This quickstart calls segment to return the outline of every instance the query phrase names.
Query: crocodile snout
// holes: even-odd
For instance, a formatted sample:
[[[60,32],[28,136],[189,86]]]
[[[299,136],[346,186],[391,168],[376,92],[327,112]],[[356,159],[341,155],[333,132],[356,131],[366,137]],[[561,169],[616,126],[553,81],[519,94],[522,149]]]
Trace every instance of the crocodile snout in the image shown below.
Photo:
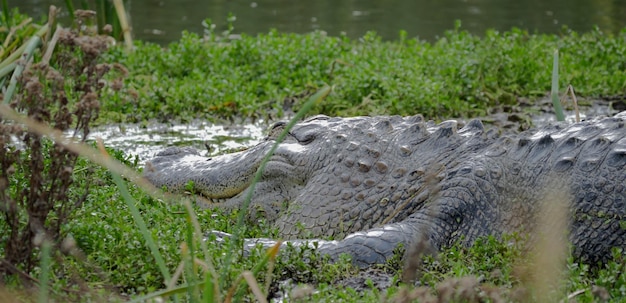
[[[155,158],[146,163],[143,176],[157,187],[167,187],[168,191],[181,192],[186,189],[186,185],[193,181],[193,189],[208,198],[213,199],[221,199],[233,197],[245,190],[250,184],[266,151],[265,145],[258,145],[245,151],[209,158],[201,156],[197,150],[190,148],[170,147],[156,154]]]

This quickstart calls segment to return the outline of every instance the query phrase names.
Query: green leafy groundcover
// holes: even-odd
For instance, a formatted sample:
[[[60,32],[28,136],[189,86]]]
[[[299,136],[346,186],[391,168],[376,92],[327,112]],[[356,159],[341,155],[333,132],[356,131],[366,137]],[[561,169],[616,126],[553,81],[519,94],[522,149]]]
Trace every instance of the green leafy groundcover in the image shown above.
[[[347,286],[339,286],[337,281],[348,280],[359,272],[345,261],[333,264],[313,252],[287,248],[282,250],[274,269],[274,281],[290,280],[294,283],[308,283],[318,291],[304,294],[313,301],[378,302],[385,298],[394,298],[399,302],[412,298],[426,299],[433,295],[441,296],[445,292],[458,302],[475,302],[468,298],[479,296],[525,302],[530,291],[523,285],[533,278],[524,269],[532,265],[522,247],[519,236],[499,241],[491,237],[480,239],[469,249],[458,244],[446,249],[436,258],[427,257],[421,271],[420,288],[397,283],[402,275],[402,264],[397,257],[378,269],[381,275],[393,282],[388,289],[378,290],[373,282],[363,282],[359,291]],[[83,160],[78,165],[77,172],[92,168],[97,181],[87,203],[77,211],[75,219],[64,228],[64,232],[72,236],[85,259],[66,257],[62,264],[54,267],[53,291],[58,294],[66,294],[62,288],[80,281],[90,291],[80,293],[81,298],[114,298],[114,294],[122,294],[119,298],[138,296],[164,288],[163,279],[145,242],[108,171]],[[578,291],[577,302],[596,302],[599,295],[608,296],[612,302],[619,302],[626,294],[626,261],[621,253],[616,251],[615,260],[598,269],[592,269],[569,258],[563,274],[559,289],[555,289],[559,300]],[[171,272],[181,263],[181,243],[187,241],[188,218],[182,205],[150,198],[134,185],[129,183],[130,191]],[[224,213],[218,210],[194,208],[203,230],[217,230],[234,233],[237,213]],[[230,286],[241,272],[255,267],[265,252],[259,249],[246,257],[237,256],[237,262],[232,263],[225,285]],[[219,245],[209,236],[209,252],[216,267],[220,269],[227,254],[240,254],[228,250],[228,245]],[[245,237],[275,237],[275,232],[263,220],[246,227]],[[135,168],[138,161],[112,150],[114,157]],[[267,277],[263,271],[257,278],[262,286]],[[289,292],[295,285],[286,284],[285,291]],[[271,289],[275,293],[278,286],[274,283]],[[365,277],[375,280],[375,275]],[[203,258],[198,250],[197,257]]]
[[[517,97],[540,97],[549,92],[554,49],[560,50],[560,87],[573,84],[579,96],[597,97],[623,95],[626,84],[626,30],[614,37],[598,30],[580,34],[564,29],[562,35],[535,35],[516,29],[506,32],[489,31],[483,36],[474,36],[457,27],[433,43],[406,38],[402,33],[398,41],[384,42],[374,32],[354,41],[346,37],[329,37],[320,32],[303,35],[272,32],[254,37],[243,35],[235,39],[207,31],[204,36],[188,33],[165,48],[154,44],[138,42],[133,53],[114,47],[106,56],[105,61],[121,63],[128,69],[129,75],[123,89],[104,100],[101,116],[105,121],[182,120],[197,118],[252,117],[279,116],[292,105],[296,111],[309,94],[328,83],[334,87],[333,93],[312,111],[332,115],[381,114],[423,114],[433,118],[440,117],[481,115],[490,108],[517,103]],[[106,178],[106,186],[101,186],[92,203],[83,208],[75,223],[67,227],[94,266],[102,271],[102,276],[89,275],[85,278],[90,285],[115,285],[123,293],[144,294],[164,287],[160,274],[116,189]],[[525,274],[519,270],[522,253],[519,248],[490,238],[479,241],[471,248],[455,246],[442,252],[438,259],[427,259],[421,282],[430,289],[429,294],[441,294],[460,277],[474,276],[481,284],[480,290],[514,300],[520,291],[524,295]],[[348,279],[357,272],[344,262],[333,266],[311,252],[290,253],[287,249],[274,270],[276,280],[292,278],[297,282],[309,282],[318,290],[310,296],[315,301],[364,301],[379,302],[385,298],[405,299],[424,298],[423,289],[394,285],[382,292],[374,288],[360,291],[334,285],[337,279]],[[558,298],[563,299],[570,294],[583,303],[608,297],[617,302],[626,295],[625,263],[620,253],[616,253],[616,260],[597,270],[569,259]],[[173,271],[181,259],[180,244],[184,241],[188,224],[182,206],[151,199],[129,184],[138,205],[160,247],[169,268]],[[203,229],[232,232],[236,215],[197,209],[198,217]],[[254,268],[263,253],[259,251],[234,263],[225,285],[230,285],[242,270]],[[276,235],[266,223],[246,227],[246,237],[271,237]],[[216,268],[220,268],[226,254],[234,254],[209,241]],[[398,281],[402,273],[396,264],[387,264],[381,271],[391,270],[390,281]],[[92,273],[80,263],[77,270],[84,274]],[[257,277],[263,285],[265,276]]]
[[[482,36],[469,34],[458,25],[456,29],[447,32],[434,43],[409,38],[401,32],[397,41],[383,41],[373,31],[354,41],[345,36],[331,37],[322,32],[306,34],[290,34],[274,31],[256,36],[241,35],[234,38],[207,30],[204,36],[184,32],[181,39],[164,47],[154,44],[138,42],[134,52],[128,53],[121,48],[114,48],[105,60],[123,63],[130,72],[127,88],[104,103],[104,119],[134,121],[155,118],[160,120],[206,118],[279,116],[295,102],[294,111],[307,94],[326,84],[334,86],[334,92],[313,111],[329,115],[394,114],[406,115],[420,113],[432,119],[481,115],[491,108],[515,104],[518,97],[535,98],[549,93],[553,53],[557,48],[560,53],[560,88],[572,84],[579,96],[595,97],[623,96],[626,86],[626,29],[613,37],[597,29],[582,35],[564,28],[561,35],[539,35],[516,29],[506,32],[488,31]]]
[[[207,31],[203,37],[185,32],[181,40],[166,47],[138,42],[133,53],[114,47],[103,60],[125,65],[130,75],[120,90],[112,91],[102,100],[101,122],[232,117],[261,117],[279,115],[293,103],[296,111],[306,96],[327,83],[335,87],[333,93],[313,111],[333,115],[421,113],[430,117],[482,115],[488,108],[515,103],[517,97],[539,97],[550,89],[552,55],[555,48],[561,52],[561,87],[572,83],[580,96],[599,96],[624,95],[626,31],[612,37],[597,30],[582,35],[564,29],[562,35],[532,35],[520,30],[501,33],[490,31],[480,38],[457,28],[433,43],[409,39],[401,34],[398,41],[384,42],[372,32],[357,41],[343,37],[329,37],[320,32],[303,35],[272,32],[254,37],[243,35],[235,40]],[[137,297],[166,287],[162,275],[109,172],[81,158],[75,170],[76,186],[84,188],[84,182],[93,182],[88,199],[62,231],[72,239],[73,254],[54,254],[51,272],[52,296],[63,301],[102,301]],[[347,263],[331,264],[311,251],[284,250],[274,266],[275,281],[289,278],[314,285],[316,292],[304,292],[305,299],[319,301],[377,302],[394,300],[400,302],[448,293],[454,283],[471,296],[481,291],[513,300],[523,289],[525,274],[517,269],[526,262],[518,259],[525,254],[516,246],[487,237],[468,249],[457,245],[443,251],[437,259],[427,258],[420,281],[427,289],[393,283],[387,290],[368,288],[361,290],[337,286],[335,281],[349,279],[358,272]],[[183,258],[181,243],[189,241],[189,218],[181,204],[152,198],[129,182],[128,187],[170,271],[174,272]],[[607,297],[616,303],[626,296],[626,264],[623,254],[615,252],[615,260],[596,270],[568,259],[558,299],[565,299],[569,293],[581,302],[593,302]],[[223,285],[232,285],[242,271],[254,268],[264,252],[259,250],[244,258],[209,239],[209,254],[216,268],[221,269],[225,255],[236,255]],[[233,232],[237,214],[195,208],[202,229]],[[246,227],[245,237],[274,237],[275,233],[265,221]],[[378,270],[396,283],[403,273],[396,258]],[[139,170],[137,160],[111,150],[112,156]],[[17,281],[4,281],[6,288],[20,287]],[[472,301],[462,295],[453,293],[451,299]],[[482,284],[479,288],[470,280],[457,280],[469,276]],[[262,285],[268,277],[261,275],[256,277]],[[191,253],[202,258],[197,246]],[[6,224],[0,219],[0,230],[6,230]],[[255,296],[248,294],[246,300],[253,301]],[[218,289],[223,297],[228,289]]]

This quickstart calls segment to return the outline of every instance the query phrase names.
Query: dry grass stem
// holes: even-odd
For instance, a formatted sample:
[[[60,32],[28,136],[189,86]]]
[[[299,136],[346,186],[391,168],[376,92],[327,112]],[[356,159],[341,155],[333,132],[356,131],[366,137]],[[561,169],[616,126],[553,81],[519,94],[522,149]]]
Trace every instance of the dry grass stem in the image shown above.
[[[568,93],[572,101],[574,107],[576,118],[575,122],[580,122],[580,111],[579,111],[577,99],[573,86],[570,84],[561,98],[560,101],[563,105],[568,95]]]
[[[258,302],[263,303],[267,303],[267,300],[265,296],[261,290],[257,282],[252,273],[252,272],[248,271],[244,271],[242,274],[243,278],[245,279]]]
[[[62,29],[60,26],[57,26],[55,31],[54,34],[50,40],[47,40],[46,49],[44,54],[42,58],[42,63],[46,65],[49,65],[50,60],[54,51],[59,38],[60,33]],[[48,33],[50,32],[52,31],[48,31]]]
[[[128,21],[128,16],[126,13],[122,0],[112,0],[115,7],[116,12],[118,16],[120,24],[122,28],[124,38],[127,49],[132,49],[133,45],[130,25]]]
[[[551,190],[546,193],[537,217],[537,224],[534,233],[537,237],[535,241],[532,253],[532,261],[528,273],[529,289],[533,290],[537,302],[554,302],[557,296],[561,295],[562,282],[564,277],[566,260],[568,253],[568,242],[567,234],[569,223],[568,215],[571,198],[567,191],[559,184],[552,184],[556,186],[547,186]]]

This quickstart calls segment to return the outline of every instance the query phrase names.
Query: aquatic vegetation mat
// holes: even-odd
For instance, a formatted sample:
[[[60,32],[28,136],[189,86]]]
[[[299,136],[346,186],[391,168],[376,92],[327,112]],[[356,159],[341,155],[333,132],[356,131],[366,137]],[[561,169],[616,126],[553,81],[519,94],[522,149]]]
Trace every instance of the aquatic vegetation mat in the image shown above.
[[[244,117],[274,120],[297,111],[309,95],[327,84],[334,88],[325,102],[314,107],[309,115],[318,113],[344,116],[386,114],[412,115],[418,113],[433,119],[446,119],[452,117],[475,117],[519,107],[520,100],[532,100],[549,95],[552,85],[554,51],[558,50],[558,87],[562,90],[572,84],[581,100],[588,98],[610,100],[617,107],[623,108],[626,73],[623,58],[626,53],[626,30],[614,36],[604,33],[598,29],[587,33],[577,33],[565,28],[557,35],[532,34],[516,28],[506,32],[488,31],[482,36],[468,34],[460,24],[433,43],[407,37],[401,33],[397,41],[383,41],[374,32],[357,39],[329,36],[320,31],[307,34],[292,34],[273,31],[255,36],[242,35],[233,37],[230,33],[217,33],[207,20],[205,33],[201,35],[185,32],[180,40],[163,47],[154,44],[137,42],[135,52],[127,53],[121,48],[112,49],[106,56],[107,61],[124,63],[132,74],[124,89],[129,93],[109,98],[102,106],[106,120],[133,122],[154,119],[161,121],[202,119],[242,121]]]

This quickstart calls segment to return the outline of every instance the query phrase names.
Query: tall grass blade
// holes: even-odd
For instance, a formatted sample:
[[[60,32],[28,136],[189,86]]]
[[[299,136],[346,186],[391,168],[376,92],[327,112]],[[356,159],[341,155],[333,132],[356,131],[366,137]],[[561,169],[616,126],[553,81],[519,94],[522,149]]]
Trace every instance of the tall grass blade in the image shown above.
[[[41,28],[37,25],[32,23],[32,18],[27,18],[20,23],[11,27],[6,36],[4,41],[0,50],[0,58],[4,58],[6,53],[11,53],[20,42],[28,37],[32,36],[34,31],[38,28]],[[18,34],[18,31],[23,29],[22,33]]]
[[[557,121],[564,121],[565,119],[562,106],[559,99],[559,76],[558,72],[559,62],[559,58],[558,49],[554,51],[553,60],[552,78],[551,97]]]
[[[150,293],[141,297],[136,298],[130,301],[130,303],[149,302],[153,302],[156,298],[163,297],[163,298],[179,294],[184,294],[191,288],[199,288],[204,287],[205,292],[203,295],[203,302],[220,302],[216,299],[219,295],[214,293],[215,288],[210,285],[212,280],[208,277],[203,281],[191,283],[184,283],[178,286]],[[276,258],[282,242],[278,241],[274,246],[267,250],[263,257],[250,272],[255,276],[260,272],[267,263]],[[241,285],[241,283],[244,279],[243,275],[239,275],[238,279],[232,284],[223,302],[233,302],[233,297]],[[239,302],[238,297],[234,299],[235,302]]]
[[[106,5],[107,5],[106,0],[97,0],[96,2],[96,6],[97,16],[96,14],[97,22],[97,26],[99,31],[101,32],[107,22]]]
[[[40,46],[42,42],[40,37],[36,35],[32,37],[27,43],[23,53],[22,61],[18,63],[15,69],[6,92],[4,96],[3,104],[9,104],[15,91],[17,85],[18,79],[22,74],[26,66],[32,57],[34,52],[36,48]]]
[[[3,68],[17,61],[23,54],[28,44],[29,43],[24,43],[18,48],[14,51],[9,54],[1,63],[0,61],[0,68]],[[45,25],[39,29],[35,34],[35,35],[40,37],[42,36],[46,33],[48,29],[47,25]],[[14,47],[12,46],[11,46],[6,49],[11,49]],[[18,40],[15,40],[14,43],[18,43]]]
[[[41,62],[44,64],[48,65],[55,49],[62,29],[58,24],[54,33],[50,39],[46,41],[47,45],[45,47],[45,51],[43,56],[42,57]],[[48,31],[49,34],[52,31]]]
[[[212,279],[208,280],[205,286],[205,292],[208,287],[214,288],[208,293],[203,295],[205,299],[204,302],[208,302],[205,298],[212,298],[211,302],[212,301],[218,301],[218,297],[213,297],[219,293],[218,287],[219,285],[217,272],[214,266],[210,255],[209,254],[207,245],[203,238],[203,234],[198,220],[196,215],[189,200],[182,201],[188,215],[189,224],[193,227],[195,237],[188,241],[197,241],[200,245],[200,247],[204,255],[204,261],[206,265],[207,271],[205,279]]]
[[[0,69],[0,78],[3,78],[9,74],[14,70],[17,65],[17,62],[13,62],[1,68]]]
[[[47,24],[48,28],[51,29],[56,28],[56,19],[58,11],[58,10],[55,5],[51,5],[49,9],[48,19]],[[49,31],[47,31],[44,39],[45,47],[47,44],[50,40],[52,32],[50,29]]]
[[[112,177],[122,197],[126,203],[133,217],[135,223],[139,229],[157,264],[166,283],[171,279],[171,277],[164,260],[157,246],[148,229],[146,224],[137,207],[135,199],[130,194],[126,185],[118,173],[111,171]],[[107,158],[109,157],[103,146],[101,140],[98,143],[102,155]]]
[[[39,284],[38,303],[45,303],[49,302],[49,287],[48,287],[50,275],[51,251],[51,243],[47,240],[43,238],[41,245],[41,255],[40,268],[41,270],[39,280]]]
[[[570,203],[573,199],[567,189],[568,185],[563,185],[558,178],[551,178],[552,181],[547,188],[550,188],[543,195],[543,201],[537,206],[540,208],[538,213],[535,232],[537,236],[531,252],[532,259],[530,267],[529,278],[527,287],[534,293],[534,299],[538,302],[555,302],[557,298],[561,297],[565,294],[562,293],[568,252],[567,233],[568,235],[568,216],[570,207]]]
[[[218,302],[219,298],[217,297],[218,293],[216,287],[218,286],[215,280],[213,279],[217,278],[209,272],[207,271],[205,275],[204,282],[204,290],[202,296],[202,302]]]
[[[266,297],[264,293],[261,290],[253,274],[249,271],[244,271],[242,274],[243,277],[248,284],[252,291],[255,297],[259,303],[267,303]]]
[[[2,2],[2,6],[4,22],[9,30],[11,26],[10,22],[12,21],[8,5],[8,1],[7,0],[3,0]]]
[[[73,23],[75,20],[75,16],[74,11],[75,11],[74,7],[73,2],[72,0],[65,0],[66,7],[70,17],[70,19]]]
[[[268,262],[270,262],[274,260],[278,253],[282,244],[281,240],[276,242],[274,246],[268,249],[265,254],[262,260],[259,261],[252,270],[251,272],[253,276],[257,276]],[[241,302],[243,294],[241,281],[244,281],[244,277],[242,273],[235,282],[230,287],[224,300],[224,302],[228,303],[233,302]]]
[[[567,87],[566,91],[561,99],[563,105],[563,101],[566,100],[568,94],[570,95],[573,104],[576,117],[575,118],[575,122],[580,122],[580,111],[578,105],[578,103],[573,86],[571,84]]]
[[[133,45],[130,25],[128,20],[128,16],[126,13],[122,0],[113,0],[113,2],[121,28],[123,35],[125,43],[127,49],[132,49]]]
[[[241,239],[246,213],[252,198],[254,191],[256,185],[259,181],[267,163],[278,147],[278,146],[284,139],[288,133],[298,121],[300,121],[313,106],[331,93],[331,87],[327,86],[318,91],[307,100],[296,114],[289,122],[281,134],[277,137],[276,141],[266,156],[262,160],[251,184],[248,192],[241,207],[241,210],[238,216],[236,226],[237,226],[229,244],[229,251],[234,252],[236,249],[235,244]],[[227,254],[222,269],[221,277],[227,277],[231,262],[233,254]],[[223,279],[220,281],[224,281],[227,279]],[[222,288],[225,286],[221,284]]]
[[[187,294],[190,302],[199,302],[199,295],[197,291],[198,287],[197,288],[198,281],[194,264],[193,250],[193,241],[188,241],[193,239],[193,233],[192,229],[188,224],[187,230],[187,234],[188,242],[182,243],[181,248],[181,256],[183,261],[184,267],[185,278],[189,286],[187,289]]]

